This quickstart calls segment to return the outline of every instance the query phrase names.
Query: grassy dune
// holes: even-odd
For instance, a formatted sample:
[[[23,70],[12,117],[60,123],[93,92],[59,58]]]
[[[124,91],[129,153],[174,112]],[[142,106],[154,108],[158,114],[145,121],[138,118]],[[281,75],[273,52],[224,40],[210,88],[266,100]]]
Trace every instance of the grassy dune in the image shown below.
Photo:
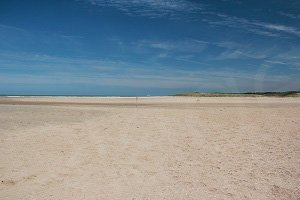
[[[193,92],[181,93],[174,95],[177,96],[185,96],[204,97],[261,97],[265,96],[272,97],[300,97],[300,91],[287,91],[285,92],[256,92],[238,93],[207,93]]]

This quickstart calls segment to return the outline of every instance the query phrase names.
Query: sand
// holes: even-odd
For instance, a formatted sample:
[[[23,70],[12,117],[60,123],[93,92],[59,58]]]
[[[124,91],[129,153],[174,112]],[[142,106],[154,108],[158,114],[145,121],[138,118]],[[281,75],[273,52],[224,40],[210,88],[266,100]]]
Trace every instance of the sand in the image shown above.
[[[300,98],[286,98],[206,97],[202,98],[184,97],[150,97],[138,98],[138,105],[135,98],[54,97],[28,97],[10,98],[0,97],[0,181],[0,200],[50,199],[57,200],[86,199],[90,200],[101,199],[253,199],[257,200],[272,199],[283,199],[292,200],[300,199]]]

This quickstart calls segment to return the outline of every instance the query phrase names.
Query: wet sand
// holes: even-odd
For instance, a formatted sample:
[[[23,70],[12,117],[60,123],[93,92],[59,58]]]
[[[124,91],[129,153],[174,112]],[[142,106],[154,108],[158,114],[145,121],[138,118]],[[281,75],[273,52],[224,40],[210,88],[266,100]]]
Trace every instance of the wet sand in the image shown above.
[[[225,199],[300,199],[300,98],[203,97],[151,97],[137,98],[55,97],[26,97],[12,98],[0,97],[0,104],[0,182],[0,199],[92,199]]]

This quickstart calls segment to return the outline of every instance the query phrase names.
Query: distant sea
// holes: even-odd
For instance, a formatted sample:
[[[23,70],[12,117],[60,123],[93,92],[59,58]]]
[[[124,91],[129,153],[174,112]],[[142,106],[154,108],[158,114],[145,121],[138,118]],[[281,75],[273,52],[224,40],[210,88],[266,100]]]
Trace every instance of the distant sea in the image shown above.
[[[135,96],[142,97],[148,97],[152,95],[12,95],[0,94],[0,97],[137,97]]]

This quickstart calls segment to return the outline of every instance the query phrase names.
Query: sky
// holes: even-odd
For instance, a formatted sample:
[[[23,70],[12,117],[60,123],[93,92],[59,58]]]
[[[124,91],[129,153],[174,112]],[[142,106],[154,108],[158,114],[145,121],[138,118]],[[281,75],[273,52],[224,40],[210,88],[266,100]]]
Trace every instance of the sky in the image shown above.
[[[183,92],[240,92],[300,90],[300,1],[296,0],[180,0],[45,0],[0,0],[0,94],[5,95],[143,95],[170,95]]]

